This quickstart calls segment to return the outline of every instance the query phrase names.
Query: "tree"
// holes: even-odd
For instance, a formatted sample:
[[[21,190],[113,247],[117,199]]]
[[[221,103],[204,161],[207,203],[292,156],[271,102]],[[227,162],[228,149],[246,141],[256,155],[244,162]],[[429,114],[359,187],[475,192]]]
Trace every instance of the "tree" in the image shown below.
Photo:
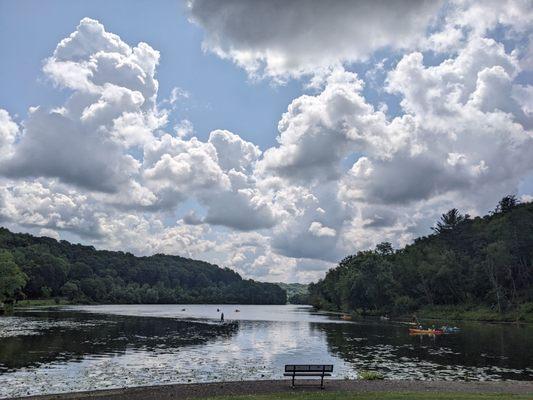
[[[376,245],[376,253],[377,253],[383,256],[390,255],[394,254],[394,250],[391,243],[389,242],[383,242]]]
[[[79,296],[79,289],[77,285],[73,282],[69,281],[62,286],[61,290],[60,290],[62,295],[66,296],[69,300],[72,300]]]
[[[11,253],[6,250],[0,250],[0,302],[13,300],[17,292],[21,290],[25,285],[27,281],[27,277],[15,262]]]
[[[496,208],[495,212],[498,213],[505,213],[511,210],[516,207],[519,203],[515,195],[510,195],[503,197],[499,202],[497,207]]]
[[[492,285],[497,304],[498,310],[501,313],[506,305],[507,299],[504,292],[502,277],[506,275],[505,269],[506,270],[511,258],[508,250],[504,242],[501,241],[489,244],[485,250],[486,254],[486,260],[485,264],[488,278]]]
[[[454,209],[442,215],[434,229],[435,234],[415,239],[414,243],[393,251],[389,244],[379,244],[374,251],[361,251],[342,260],[337,267],[328,271],[323,279],[309,286],[310,302],[317,307],[338,311],[360,311],[374,313],[409,312],[428,305],[443,306],[480,306],[496,310],[503,313],[520,308],[533,301],[533,203],[518,203],[514,196],[506,196],[498,205],[499,212],[472,219]]]
[[[466,217],[460,214],[456,208],[454,208],[443,214],[442,213],[440,221],[436,222],[436,227],[433,227],[432,230],[439,234],[451,231],[455,228],[460,224],[466,220]]]

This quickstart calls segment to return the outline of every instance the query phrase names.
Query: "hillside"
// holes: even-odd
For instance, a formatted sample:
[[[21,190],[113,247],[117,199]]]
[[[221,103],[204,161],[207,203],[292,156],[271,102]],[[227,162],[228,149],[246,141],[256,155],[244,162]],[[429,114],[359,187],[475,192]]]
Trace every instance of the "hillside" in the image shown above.
[[[308,284],[292,283],[284,283],[280,282],[275,284],[278,285],[287,292],[287,301],[291,304],[309,304],[308,289]]]
[[[454,209],[443,215],[434,228],[434,234],[416,240],[404,248],[395,251],[389,243],[380,243],[375,250],[361,252],[345,258],[338,266],[327,273],[325,278],[310,286],[312,304],[319,308],[364,314],[405,313],[421,310],[482,310],[500,315],[518,311],[529,315],[533,314],[533,203],[519,204],[512,195],[501,200],[495,211],[483,217],[470,218]]]
[[[286,292],[277,285],[242,279],[240,275],[228,268],[223,268],[201,261],[175,256],[159,254],[148,257],[137,257],[129,253],[111,251],[97,250],[93,247],[56,240],[52,238],[13,233],[4,228],[0,228],[0,301],[16,298],[41,299],[63,297],[75,302],[118,303],[230,303],[253,304],[286,304]]]

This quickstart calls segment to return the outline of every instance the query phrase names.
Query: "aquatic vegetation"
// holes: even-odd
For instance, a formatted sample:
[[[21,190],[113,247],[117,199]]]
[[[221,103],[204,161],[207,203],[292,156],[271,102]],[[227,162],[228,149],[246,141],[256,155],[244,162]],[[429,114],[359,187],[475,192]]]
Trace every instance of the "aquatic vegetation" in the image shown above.
[[[74,306],[61,309],[18,311],[14,316],[0,319],[0,372],[0,398],[15,396],[174,383],[282,379],[282,365],[299,361],[335,364],[333,379],[361,379],[361,371],[373,371],[385,379],[450,380],[474,380],[533,379],[533,369],[529,364],[532,335],[531,328],[508,326],[466,325],[461,327],[466,334],[445,336],[436,340],[410,337],[403,326],[362,319],[355,322],[343,322],[333,316],[313,313],[311,309],[298,306],[240,306],[239,320],[224,325],[204,317],[213,312],[213,306],[187,305],[187,313],[180,318],[182,306]],[[494,338],[505,337],[514,345],[496,348]],[[464,347],[470,348],[469,356],[464,354]],[[145,317],[151,314],[159,317]]]
[[[378,372],[377,371],[373,371],[363,370],[358,373],[358,375],[359,379],[364,380],[383,380],[384,376]]]

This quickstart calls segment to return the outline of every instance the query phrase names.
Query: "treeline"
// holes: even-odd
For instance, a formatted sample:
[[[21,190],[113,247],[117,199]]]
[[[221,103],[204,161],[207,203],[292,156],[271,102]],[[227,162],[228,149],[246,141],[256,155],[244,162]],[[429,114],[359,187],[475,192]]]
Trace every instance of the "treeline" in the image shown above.
[[[286,304],[286,292],[275,284],[257,282],[252,280],[243,280],[240,275],[228,268],[223,268],[204,262],[181,257],[159,254],[148,257],[137,257],[129,253],[97,250],[93,247],[56,240],[46,237],[37,237],[27,234],[15,234],[4,228],[0,228],[0,301],[9,302],[24,299],[66,298],[73,302],[88,303],[209,303],[274,304]]]
[[[387,313],[402,314],[430,306],[445,306],[484,307],[499,313],[505,313],[529,302],[529,312],[533,312],[533,247],[533,203],[519,204],[514,196],[508,196],[501,200],[494,212],[482,217],[472,218],[453,209],[442,216],[433,229],[434,233],[426,237],[422,237],[402,249],[394,250],[389,243],[381,243],[373,250],[359,252],[342,260],[336,268],[330,270],[323,279],[309,286],[311,302],[318,308],[366,314],[380,314]]]
[[[287,295],[287,299],[288,303],[293,304],[307,305],[310,304],[309,299],[308,284],[292,283],[283,283],[279,282],[281,283],[277,283],[280,287],[286,291]]]

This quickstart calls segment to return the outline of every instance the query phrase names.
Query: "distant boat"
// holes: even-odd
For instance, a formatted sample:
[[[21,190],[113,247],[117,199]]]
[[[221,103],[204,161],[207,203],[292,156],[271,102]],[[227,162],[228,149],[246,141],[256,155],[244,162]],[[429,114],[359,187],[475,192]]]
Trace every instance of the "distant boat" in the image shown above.
[[[235,309],[235,312],[240,312],[240,310],[239,309]]]
[[[182,308],[181,311],[186,311],[186,309],[184,308]]]
[[[444,333],[456,333],[460,332],[460,328],[456,327],[444,326],[440,328]]]
[[[344,314],[339,317],[344,320],[352,320],[352,317],[350,315]]]
[[[380,320],[384,321],[388,321],[390,318],[386,316],[382,316],[381,315]]]
[[[409,330],[409,334],[412,335],[440,335],[444,333],[442,330],[438,329],[420,329],[410,328]]]

